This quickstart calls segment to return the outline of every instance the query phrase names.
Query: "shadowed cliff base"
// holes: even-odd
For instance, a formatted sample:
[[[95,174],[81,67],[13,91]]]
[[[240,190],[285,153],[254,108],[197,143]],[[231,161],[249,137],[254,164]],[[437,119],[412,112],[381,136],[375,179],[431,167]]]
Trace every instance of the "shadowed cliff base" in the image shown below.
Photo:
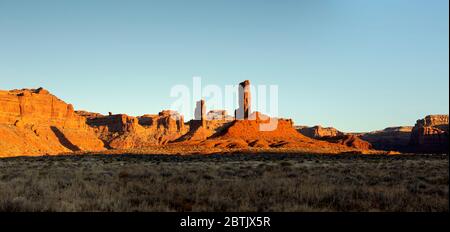
[[[70,142],[60,130],[56,127],[52,126],[51,129],[57,137],[60,143],[65,147],[73,152],[80,151],[81,149],[75,145]]]

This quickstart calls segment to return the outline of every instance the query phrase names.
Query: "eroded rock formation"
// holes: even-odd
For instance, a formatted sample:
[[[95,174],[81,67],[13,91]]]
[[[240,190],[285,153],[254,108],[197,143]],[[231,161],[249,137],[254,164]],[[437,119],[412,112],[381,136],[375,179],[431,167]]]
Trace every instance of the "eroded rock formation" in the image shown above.
[[[276,149],[284,152],[295,151],[318,153],[364,152],[371,148],[370,144],[352,135],[347,135],[334,129],[317,127],[299,129],[312,138],[303,135],[294,128],[293,121],[289,119],[273,118],[251,110],[250,81],[245,81],[240,84],[239,94],[240,96],[239,107],[235,112],[235,117],[228,116],[224,110],[212,110],[206,115],[206,104],[204,100],[197,102],[196,117],[187,123],[184,122],[184,117],[175,111],[164,110],[157,114],[148,114],[137,117],[121,114],[114,114],[110,112],[106,115],[84,111],[74,111],[73,106],[65,103],[43,89],[0,91],[0,156],[57,154],[63,152],[86,151],[99,151],[105,149],[129,150],[140,151],[151,148],[163,153],[165,148],[175,152],[179,147],[187,147],[205,152],[226,152],[230,150],[245,151],[250,148],[259,151],[272,151]]]
[[[342,134],[344,135],[330,136],[325,136],[319,139],[327,142],[340,144],[353,148],[365,150],[369,150],[373,148],[371,143],[368,142],[362,139],[355,135],[347,134]]]
[[[195,114],[195,119],[198,123],[199,121],[199,126],[206,128],[206,107],[205,100],[202,99],[196,103]]]
[[[96,136],[94,132],[86,123],[86,119],[76,114],[72,105],[64,102],[53,95],[43,88],[37,89],[26,89],[7,91],[0,91],[0,156],[34,155],[55,154],[66,152],[81,151],[87,150],[92,151],[104,150],[104,145]]]
[[[104,115],[87,116],[87,123],[94,128],[99,138],[106,144],[108,148],[118,149],[141,148],[147,146],[149,146],[165,144],[178,138],[187,132],[187,128],[185,126],[183,116],[174,111],[165,110],[160,112],[158,115],[145,115],[138,117],[134,117],[123,114],[103,116]]]
[[[382,130],[365,133],[360,134],[361,139],[370,142],[373,146],[374,149],[381,150],[388,150],[404,152],[410,152],[411,150],[409,146],[410,137],[411,137],[412,126],[403,126],[399,127],[390,127]]]
[[[319,125],[312,127],[308,127],[300,126],[295,128],[302,134],[308,137],[312,138],[316,138],[316,139],[324,137],[331,137],[340,136],[344,135],[344,133],[332,127],[325,127],[325,128]]]
[[[225,110],[210,110],[207,114],[206,116],[207,120],[211,120],[209,121],[216,120],[226,120],[224,119],[232,120],[233,118],[231,116],[227,115],[227,111]]]
[[[245,81],[240,83],[238,92],[239,96],[238,103],[239,103],[239,107],[235,112],[235,117],[237,120],[248,119],[251,113],[251,99],[250,86],[250,82],[249,80],[245,80]]]
[[[201,145],[209,147],[231,148],[246,149],[250,148],[267,149],[271,148],[288,149],[300,149],[313,151],[330,152],[336,153],[337,151],[341,152],[349,150],[349,147],[339,144],[334,144],[324,141],[317,140],[309,138],[297,132],[293,125],[293,121],[289,119],[275,118],[271,118],[258,112],[254,112],[249,116],[248,120],[237,120],[233,121],[222,131],[213,135],[207,140],[201,143]],[[272,122],[276,122],[276,129],[267,131],[261,130],[262,125],[271,123]]]
[[[439,153],[444,152],[449,153],[449,122],[448,115],[429,115],[422,119],[418,120],[411,133],[410,144],[416,152],[437,152]]]
[[[372,149],[372,144],[366,141],[355,135],[347,134],[336,129],[332,127],[323,127],[319,125],[313,127],[299,126],[296,127],[297,131],[306,136],[310,138],[316,139],[333,143],[344,145],[349,147],[354,148],[365,150]]]

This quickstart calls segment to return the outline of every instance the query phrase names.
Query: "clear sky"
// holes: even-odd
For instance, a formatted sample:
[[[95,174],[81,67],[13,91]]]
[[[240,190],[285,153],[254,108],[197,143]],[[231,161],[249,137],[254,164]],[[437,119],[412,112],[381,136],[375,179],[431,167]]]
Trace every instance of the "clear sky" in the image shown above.
[[[417,119],[429,114],[449,113],[449,0],[366,0],[254,1],[230,0],[180,1],[46,0],[0,0],[0,89],[44,87],[65,101],[74,104],[75,108],[104,113],[110,112],[136,115],[155,113],[170,106],[175,99],[169,97],[171,87],[178,84],[192,85],[192,76],[201,76],[204,84],[226,85],[249,79],[255,84],[275,84],[279,86],[279,116],[293,118],[297,125],[317,125],[332,126],[345,131],[370,131],[398,125],[413,125]]]

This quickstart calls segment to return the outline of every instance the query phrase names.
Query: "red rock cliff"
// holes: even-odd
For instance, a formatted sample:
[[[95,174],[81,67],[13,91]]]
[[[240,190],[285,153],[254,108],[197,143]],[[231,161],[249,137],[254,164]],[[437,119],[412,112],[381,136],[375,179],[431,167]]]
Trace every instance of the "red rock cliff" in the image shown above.
[[[55,154],[65,152],[89,150],[94,151],[103,150],[103,144],[95,135],[93,131],[86,123],[85,119],[79,116],[75,113],[72,105],[68,104],[51,94],[45,89],[40,88],[38,89],[27,89],[7,91],[0,91],[0,156],[33,155]]]
[[[344,135],[344,133],[332,127],[325,127],[325,128],[321,126],[315,126],[313,127],[298,127],[297,130],[302,134],[308,137],[318,139],[324,137],[331,137],[340,136]]]
[[[415,151],[420,152],[436,152],[440,153],[444,152],[448,153],[449,149],[449,120],[448,115],[429,115],[422,119],[418,120],[411,133],[410,145],[414,147]]]
[[[145,115],[137,117],[129,116],[124,114],[110,115],[106,116],[93,113],[79,112],[79,114],[87,118],[87,123],[96,130],[97,135],[109,148],[118,149],[140,148],[149,146],[165,144],[178,138],[187,132],[187,129],[184,124],[184,120],[183,116],[174,111],[165,110],[156,115]]]

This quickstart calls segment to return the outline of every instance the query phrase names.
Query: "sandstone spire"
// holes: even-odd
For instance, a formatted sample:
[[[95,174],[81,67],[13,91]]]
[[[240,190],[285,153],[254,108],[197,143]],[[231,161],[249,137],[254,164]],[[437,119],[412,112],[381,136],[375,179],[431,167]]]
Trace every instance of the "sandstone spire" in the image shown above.
[[[202,99],[196,103],[195,116],[195,120],[201,121],[201,125],[202,127],[206,127],[206,109],[205,100]]]
[[[246,120],[248,119],[250,114],[251,114],[251,99],[250,86],[250,82],[249,80],[245,80],[245,81],[240,83],[239,86],[239,107],[235,112],[235,117],[237,120],[242,119]]]

